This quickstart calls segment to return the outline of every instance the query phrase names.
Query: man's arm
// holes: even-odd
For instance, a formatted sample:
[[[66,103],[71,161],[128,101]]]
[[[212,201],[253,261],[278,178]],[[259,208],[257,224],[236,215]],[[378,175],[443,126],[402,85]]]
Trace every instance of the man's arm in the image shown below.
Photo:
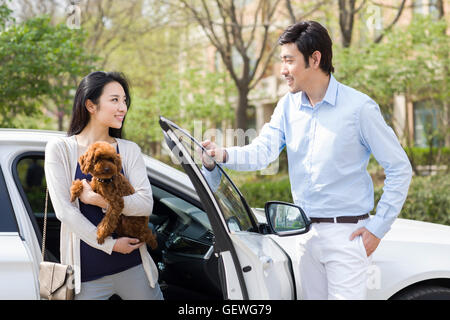
[[[359,114],[361,141],[371,152],[380,165],[384,168],[386,177],[384,183],[383,194],[377,205],[376,214],[366,226],[365,228],[378,238],[381,239],[390,230],[391,226],[399,214],[407,196],[408,190],[412,175],[412,169],[408,158],[393,130],[387,125],[382,116],[378,106],[375,102],[371,101],[362,107]]]
[[[241,171],[253,171],[263,169],[276,159],[285,146],[283,111],[283,104],[280,102],[276,107],[269,123],[266,123],[261,130],[259,135],[248,145],[241,147],[218,148],[215,144],[209,141],[201,142],[207,150],[208,155],[216,159],[216,161],[224,163],[224,166],[231,169]],[[210,170],[214,169],[214,165],[210,163],[206,158],[202,163]]]

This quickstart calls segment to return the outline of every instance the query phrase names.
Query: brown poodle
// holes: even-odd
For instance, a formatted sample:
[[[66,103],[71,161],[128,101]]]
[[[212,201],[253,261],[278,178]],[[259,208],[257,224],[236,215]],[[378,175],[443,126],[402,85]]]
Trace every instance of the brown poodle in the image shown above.
[[[108,143],[100,141],[91,145],[86,152],[79,158],[80,168],[85,175],[89,173],[93,176],[90,184],[94,192],[99,194],[109,203],[104,217],[97,227],[97,240],[99,244],[103,244],[105,239],[115,231],[119,236],[124,236],[136,238],[150,245],[152,249],[156,249],[157,245],[156,237],[148,227],[149,218],[146,216],[126,216],[121,214],[124,206],[123,196],[132,195],[135,190],[121,172],[122,166],[120,155],[116,152],[115,148]],[[81,193],[83,188],[81,180],[78,179],[72,182],[71,193],[71,201],[74,201]]]

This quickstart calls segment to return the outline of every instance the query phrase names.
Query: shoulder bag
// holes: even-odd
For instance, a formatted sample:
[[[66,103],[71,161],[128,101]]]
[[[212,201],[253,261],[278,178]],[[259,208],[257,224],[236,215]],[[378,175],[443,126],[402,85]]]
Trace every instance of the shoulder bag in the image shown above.
[[[45,246],[46,238],[47,218],[48,196],[48,186],[46,190],[44,216],[44,220],[42,244],[42,261],[39,267],[39,276],[40,296],[42,299],[53,300],[72,300],[74,297],[74,272],[72,266],[53,262],[45,261]]]

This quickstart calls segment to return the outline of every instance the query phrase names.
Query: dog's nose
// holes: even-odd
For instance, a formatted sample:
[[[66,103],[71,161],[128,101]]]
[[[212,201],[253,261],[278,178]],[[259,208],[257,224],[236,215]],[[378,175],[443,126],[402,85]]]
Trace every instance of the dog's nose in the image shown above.
[[[111,171],[112,170],[108,167],[105,167],[104,170],[107,174],[110,170]]]

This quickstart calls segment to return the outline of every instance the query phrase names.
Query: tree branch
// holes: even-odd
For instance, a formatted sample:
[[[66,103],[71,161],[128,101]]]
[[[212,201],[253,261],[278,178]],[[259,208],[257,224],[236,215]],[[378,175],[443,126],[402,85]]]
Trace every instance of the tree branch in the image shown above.
[[[293,25],[296,21],[296,18],[293,10],[292,5],[290,0],[286,0],[286,7],[288,11],[291,22]]]
[[[403,11],[406,1],[407,0],[402,0],[402,3],[401,3],[396,16],[392,22],[390,23],[388,27],[384,29],[382,33],[374,40],[375,43],[379,43],[387,32],[389,32],[399,19]]]

